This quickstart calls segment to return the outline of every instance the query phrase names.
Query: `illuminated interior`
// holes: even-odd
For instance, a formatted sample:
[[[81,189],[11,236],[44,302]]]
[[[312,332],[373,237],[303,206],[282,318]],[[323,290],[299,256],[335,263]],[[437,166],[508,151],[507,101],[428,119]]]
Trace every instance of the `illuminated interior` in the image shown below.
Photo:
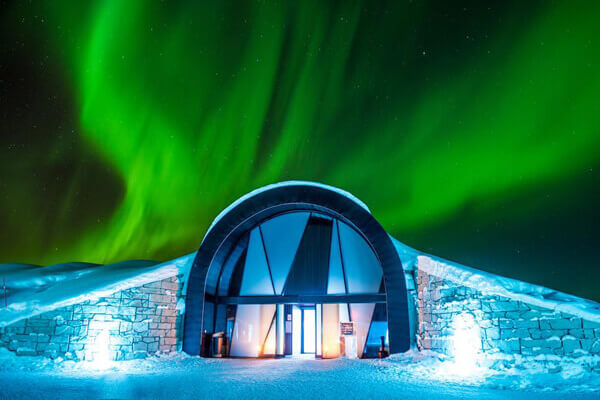
[[[380,351],[388,348],[388,327],[382,267],[370,245],[358,231],[340,220],[316,212],[294,211],[275,215],[248,230],[224,260],[216,291],[215,332],[223,331],[225,344],[219,354],[211,354],[220,357],[296,357],[335,358],[343,355],[362,358],[377,357]],[[342,333],[342,322],[352,330]]]

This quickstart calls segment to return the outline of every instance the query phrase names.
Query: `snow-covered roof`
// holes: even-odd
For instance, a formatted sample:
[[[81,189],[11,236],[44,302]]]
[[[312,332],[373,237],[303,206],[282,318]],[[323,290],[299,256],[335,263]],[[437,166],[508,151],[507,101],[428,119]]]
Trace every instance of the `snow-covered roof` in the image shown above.
[[[196,253],[192,253],[173,260],[162,263],[138,260],[128,261],[105,265],[101,265],[85,263],[68,263],[42,267],[33,265],[21,264],[0,264],[0,274],[3,278],[7,289],[6,307],[1,303],[0,310],[0,327],[8,325],[22,319],[61,307],[109,295],[117,291],[139,286],[181,274],[187,274],[190,268]],[[0,302],[4,304],[4,299],[0,298]],[[0,291],[0,296],[5,295]]]
[[[502,296],[529,304],[577,316],[590,321],[600,322],[600,303],[561,292],[541,286],[497,275],[466,266],[434,256],[420,252],[407,246],[392,238],[402,262],[403,266],[406,270],[413,270],[415,267],[427,273],[488,294]]]
[[[259,194],[277,188],[289,186],[308,186],[321,188],[335,192],[351,200],[370,213],[370,211],[366,204],[350,193],[344,190],[328,185],[316,182],[308,181],[299,181],[294,180],[290,181],[285,181],[260,187],[242,196],[232,203],[218,214],[208,229],[204,237],[206,237],[212,229],[221,219],[238,205],[242,203],[242,202]]]

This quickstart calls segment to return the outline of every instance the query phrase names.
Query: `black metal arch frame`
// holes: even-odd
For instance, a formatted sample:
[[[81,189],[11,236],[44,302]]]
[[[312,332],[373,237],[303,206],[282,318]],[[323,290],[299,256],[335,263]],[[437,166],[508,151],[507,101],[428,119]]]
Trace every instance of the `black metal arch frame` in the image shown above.
[[[217,221],[204,238],[192,265],[187,287],[183,337],[183,350],[190,355],[200,355],[203,329],[210,325],[204,322],[213,321],[215,310],[210,300],[215,297],[221,270],[227,257],[235,248],[244,234],[255,226],[275,215],[291,211],[315,211],[338,219],[356,229],[365,239],[374,251],[382,266],[386,293],[390,353],[406,352],[410,346],[410,335],[406,284],[402,264],[393,243],[383,228],[369,212],[355,201],[334,190],[318,185],[313,186],[301,183],[274,187],[258,193],[238,203]]]

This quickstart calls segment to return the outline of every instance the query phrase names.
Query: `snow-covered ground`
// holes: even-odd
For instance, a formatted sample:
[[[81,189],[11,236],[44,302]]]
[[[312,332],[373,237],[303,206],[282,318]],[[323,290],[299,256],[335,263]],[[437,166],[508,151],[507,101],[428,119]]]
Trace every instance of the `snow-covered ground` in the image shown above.
[[[383,360],[308,360],[292,359],[270,360],[234,359],[202,359],[181,354],[117,363],[100,370],[87,362],[53,361],[43,358],[17,357],[7,352],[0,352],[0,399],[134,399],[155,398],[177,399],[198,398],[225,399],[330,399],[402,398],[407,399],[521,399],[525,400],[548,399],[600,399],[600,376],[578,371],[549,374],[539,371],[516,369],[500,372],[487,370],[477,371],[474,375],[464,376],[449,362],[432,353],[408,353]]]

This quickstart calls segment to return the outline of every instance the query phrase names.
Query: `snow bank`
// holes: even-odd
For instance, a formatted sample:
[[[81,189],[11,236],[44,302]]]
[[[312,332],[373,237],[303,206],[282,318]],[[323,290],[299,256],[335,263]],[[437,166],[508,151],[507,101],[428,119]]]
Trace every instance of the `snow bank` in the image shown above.
[[[600,374],[592,372],[586,366],[600,363],[600,356],[587,356],[574,360],[558,356],[546,355],[528,357],[517,355],[489,355],[484,359],[479,360],[476,368],[467,374],[458,367],[452,359],[445,355],[430,351],[421,351],[411,350],[405,353],[393,355],[382,361],[370,361],[379,364],[383,364],[400,375],[418,380],[430,380],[437,381],[441,384],[455,383],[463,385],[501,389],[554,391],[567,392],[600,392]]]
[[[460,373],[451,360],[444,355],[429,351],[418,352],[413,350],[381,360],[351,360],[342,358],[333,360],[282,359],[274,360],[222,359],[208,359],[190,356],[183,353],[156,356],[138,360],[116,362],[100,367],[92,362],[77,362],[58,358],[54,360],[43,357],[18,356],[4,349],[0,349],[0,378],[23,376],[28,381],[39,381],[40,377],[46,376],[55,381],[71,376],[78,379],[70,384],[70,391],[79,384],[83,393],[93,393],[94,381],[106,387],[107,380],[115,385],[124,384],[128,387],[124,393],[140,393],[129,386],[142,379],[140,386],[159,379],[161,385],[170,389],[165,393],[175,393],[173,386],[192,387],[191,397],[201,397],[196,386],[181,382],[201,382],[201,387],[216,382],[219,396],[225,398],[245,398],[262,397],[260,391],[276,398],[311,398],[316,389],[321,398],[333,398],[331,391],[340,394],[352,387],[353,391],[349,398],[513,398],[517,391],[526,393],[521,398],[535,399],[547,397],[543,393],[554,392],[559,396],[593,398],[600,390],[600,376],[565,360],[516,357],[512,359],[497,360],[495,368],[484,365],[467,375]],[[477,390],[486,388],[500,390],[496,392],[481,391],[477,396],[457,396],[456,392]],[[19,388],[24,398],[28,397],[28,389],[26,385]],[[123,393],[104,397],[123,398]],[[240,390],[234,395],[225,392],[233,389]],[[377,388],[384,388],[385,393],[376,393]],[[224,382],[233,383],[218,388]],[[153,392],[155,398],[162,392]],[[405,392],[395,391],[398,387]],[[56,384],[56,390],[62,385]]]
[[[172,277],[181,274],[187,275],[196,253],[192,253],[182,257],[162,263],[140,260],[123,262],[101,266],[96,264],[78,263],[59,264],[45,267],[19,264],[6,264],[0,265],[0,275],[4,278],[7,290],[6,307],[0,308],[0,327],[6,326],[22,319],[61,307],[109,295],[117,291],[123,290]]]
[[[420,255],[417,262],[419,268],[427,273],[488,294],[503,296],[532,305],[577,316],[593,322],[600,322],[600,303],[578,297],[540,286],[492,274],[446,261],[432,256]]]

